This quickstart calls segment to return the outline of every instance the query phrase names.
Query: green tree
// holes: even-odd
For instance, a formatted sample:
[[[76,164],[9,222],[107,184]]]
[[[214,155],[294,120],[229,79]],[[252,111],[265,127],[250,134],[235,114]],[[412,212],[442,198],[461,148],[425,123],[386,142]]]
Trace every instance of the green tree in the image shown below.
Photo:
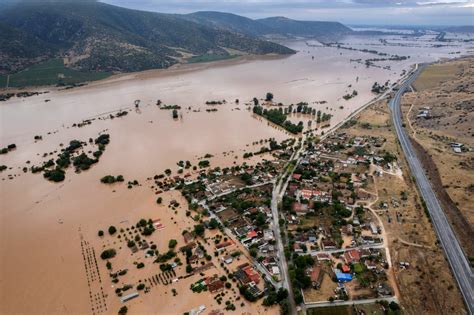
[[[205,232],[205,227],[201,224],[199,224],[194,226],[194,233],[198,236],[203,237]]]
[[[168,248],[169,247],[171,249],[176,247],[177,243],[178,242],[174,239],[173,239],[169,240]]]
[[[117,230],[116,229],[114,226],[110,226],[108,230],[109,234],[111,235],[115,234]]]
[[[273,95],[273,94],[269,92],[267,93],[266,94],[266,101],[272,101],[274,96]]]
[[[218,223],[217,219],[213,218],[211,218],[209,224],[210,228],[213,229],[217,228],[219,225],[219,221]]]
[[[255,248],[251,248],[249,251],[250,255],[255,258],[256,257],[258,252],[257,251]]]
[[[187,273],[191,273],[193,271],[193,267],[192,266],[188,264],[186,267],[186,271]]]
[[[261,227],[262,226],[266,223],[266,217],[263,213],[259,212],[256,217],[256,222],[257,226]]]
[[[101,258],[104,260],[109,259],[115,257],[116,253],[117,252],[113,249],[108,249],[104,250],[101,254]]]

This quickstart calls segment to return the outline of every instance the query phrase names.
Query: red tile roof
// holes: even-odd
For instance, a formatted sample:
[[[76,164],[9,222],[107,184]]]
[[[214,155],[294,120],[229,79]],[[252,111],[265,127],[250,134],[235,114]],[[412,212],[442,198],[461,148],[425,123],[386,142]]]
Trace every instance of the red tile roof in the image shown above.
[[[350,271],[350,267],[348,265],[344,264],[343,266],[342,264],[341,270],[345,273],[351,272]]]
[[[354,249],[347,251],[344,254],[344,258],[346,262],[347,263],[349,264],[355,262],[359,262],[360,260],[360,254],[358,250]]]
[[[249,232],[248,231],[247,236],[248,238],[252,238],[257,237],[257,232],[253,230]]]
[[[302,176],[302,174],[296,174],[296,173],[292,175],[292,178],[296,180],[299,180]]]
[[[316,282],[318,281],[320,276],[321,268],[320,266],[317,266],[313,268],[311,274],[311,280],[312,282]]]

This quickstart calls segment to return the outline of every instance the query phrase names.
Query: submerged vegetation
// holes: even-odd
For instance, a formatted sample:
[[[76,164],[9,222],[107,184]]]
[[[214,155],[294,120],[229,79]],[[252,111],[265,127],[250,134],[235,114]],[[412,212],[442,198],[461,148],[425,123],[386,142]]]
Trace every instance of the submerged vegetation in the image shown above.
[[[89,156],[84,152],[79,153],[78,150],[87,145],[87,143],[76,140],[71,140],[68,146],[59,153],[56,160],[51,159],[45,162],[40,166],[32,166],[31,169],[32,173],[43,172],[43,176],[47,179],[54,182],[60,182],[64,180],[66,172],[64,171],[72,164],[74,166],[76,173],[89,169],[92,165],[97,163],[106,146],[110,141],[110,136],[107,134],[102,134],[94,140],[89,138],[89,144],[93,143],[97,146],[97,150],[92,153],[93,158]],[[109,175],[100,180],[104,183],[111,183],[117,181],[123,181],[123,177],[120,175],[115,178]]]
[[[253,108],[253,113],[261,116],[272,122],[282,127],[286,130],[293,134],[297,134],[303,131],[304,126],[302,121],[297,124],[295,124],[288,120],[285,115],[282,108],[268,110],[256,104]]]

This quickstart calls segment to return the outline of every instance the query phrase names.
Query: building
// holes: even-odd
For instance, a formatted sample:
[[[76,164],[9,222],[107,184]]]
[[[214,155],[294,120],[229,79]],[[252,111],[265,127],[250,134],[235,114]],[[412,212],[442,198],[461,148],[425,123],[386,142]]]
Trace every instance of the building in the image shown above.
[[[132,292],[134,293],[131,293],[127,295],[121,297],[120,299],[122,303],[124,303],[139,296],[140,295],[136,292]]]
[[[370,226],[371,233],[374,235],[377,235],[378,233],[378,229],[376,225],[374,224],[376,223],[371,222],[369,226]]]
[[[210,292],[213,293],[219,292],[223,290],[224,288],[225,282],[219,279],[216,273],[215,275],[206,279],[205,282]]]
[[[292,177],[294,180],[298,180],[299,182],[300,178],[301,180],[302,174],[299,174],[295,173],[292,175]]]
[[[368,270],[375,270],[376,268],[376,263],[372,261],[368,260],[367,261],[366,259],[365,264]]]
[[[232,263],[233,259],[232,255],[228,255],[224,256],[223,258],[221,258],[223,262],[226,262],[224,263],[228,264]]]
[[[352,280],[352,275],[349,273],[336,272],[335,274],[338,282],[348,282]]]
[[[343,256],[343,258],[346,263],[346,264],[350,264],[355,263],[360,261],[360,254],[359,250],[355,249],[351,249],[351,250],[345,252]]]
[[[278,275],[280,274],[280,270],[278,266],[272,266],[271,269],[271,274],[274,275]]]
[[[316,256],[317,260],[320,261],[331,261],[331,259],[330,255],[329,255],[325,253],[317,253]]]
[[[337,249],[336,244],[331,240],[324,240],[321,242],[321,246],[323,250],[332,250]]]
[[[292,206],[293,211],[295,211],[298,216],[303,216],[307,214],[309,210],[309,208],[308,204],[303,204],[298,202],[294,202]]]
[[[227,247],[232,245],[234,244],[233,241],[229,240],[230,241],[225,241],[220,243],[216,245],[216,248],[218,251],[223,250]]]
[[[311,274],[310,276],[313,288],[318,290],[321,285],[323,278],[324,273],[322,271],[320,266],[314,266],[312,270],[311,269]]]
[[[234,274],[237,279],[242,283],[240,284],[248,284],[254,282],[252,283],[258,284],[260,281],[260,275],[255,270],[248,262],[244,264],[237,267],[237,271]]]
[[[302,253],[303,251],[303,250],[300,245],[299,243],[294,243],[293,246],[293,251],[296,253]]]
[[[349,224],[342,226],[341,229],[342,234],[347,235],[345,236],[349,236],[353,235],[353,226],[350,224]]]

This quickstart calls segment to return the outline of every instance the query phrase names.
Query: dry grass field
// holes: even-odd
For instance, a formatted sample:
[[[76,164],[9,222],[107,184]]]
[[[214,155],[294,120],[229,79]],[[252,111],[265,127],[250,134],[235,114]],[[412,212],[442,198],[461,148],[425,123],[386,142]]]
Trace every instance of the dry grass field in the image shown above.
[[[376,190],[378,199],[370,206],[382,221],[389,245],[394,277],[401,304],[406,314],[466,314],[462,299],[442,250],[436,240],[435,234],[430,222],[421,205],[419,196],[415,185],[412,181],[408,169],[392,127],[388,106],[384,100],[369,107],[357,117],[357,123],[343,131],[354,136],[382,136],[388,140],[381,148],[396,154],[402,174],[391,174],[383,172],[382,176],[374,176],[374,182],[366,190]],[[408,262],[411,266],[405,269],[400,266],[400,262]]]
[[[454,79],[459,73],[460,69],[460,65],[454,62],[450,62],[448,63],[436,64],[425,69],[414,84],[414,88],[418,91],[420,91],[436,87],[442,83],[449,80]]]
[[[474,104],[474,58],[457,60],[442,64],[430,66],[416,82],[414,86],[424,85],[425,89],[405,94],[402,104],[402,108],[408,131],[412,134],[415,146],[430,177],[439,197],[460,240],[465,251],[472,261],[474,254],[473,233],[474,219],[474,153],[472,149],[474,145],[473,138]],[[463,145],[460,152],[455,152],[450,144],[459,143]],[[428,111],[428,118],[417,117],[422,110]],[[436,78],[426,83],[428,79],[423,75],[425,72]]]

